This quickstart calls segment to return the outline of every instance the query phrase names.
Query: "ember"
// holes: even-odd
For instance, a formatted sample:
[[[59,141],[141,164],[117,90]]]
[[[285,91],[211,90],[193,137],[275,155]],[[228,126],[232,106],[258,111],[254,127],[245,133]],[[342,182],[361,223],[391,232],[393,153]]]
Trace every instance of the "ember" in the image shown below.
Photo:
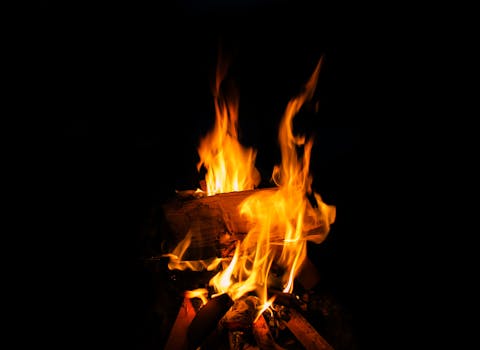
[[[185,298],[172,328],[165,350],[208,348],[222,349],[274,349],[278,350],[285,349],[316,349],[333,350],[330,344],[313,327],[296,307],[287,307],[276,303],[266,314],[262,314],[254,320],[258,307],[261,303],[260,299],[252,295],[243,297],[233,302],[225,293],[220,296],[213,298],[196,312],[189,299]]]

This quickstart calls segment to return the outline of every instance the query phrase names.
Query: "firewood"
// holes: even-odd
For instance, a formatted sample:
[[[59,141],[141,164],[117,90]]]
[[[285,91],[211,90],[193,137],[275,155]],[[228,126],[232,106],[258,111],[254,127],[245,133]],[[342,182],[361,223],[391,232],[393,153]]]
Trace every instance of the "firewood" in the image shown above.
[[[173,325],[168,338],[165,348],[165,350],[187,350],[187,330],[190,324],[194,318],[196,314],[196,312],[190,300],[185,297],[182,304],[180,308],[176,319]]]
[[[261,350],[286,350],[277,344],[274,340],[269,328],[263,315],[261,315],[256,321],[253,325],[253,333],[256,341]]]
[[[193,350],[197,349],[205,340],[217,327],[220,320],[233,304],[232,299],[226,294],[222,294],[209,300],[206,305],[203,306],[195,316],[187,329],[188,349]]]
[[[318,333],[315,329],[298,311],[291,307],[290,312],[290,318],[285,324],[303,346],[307,350],[334,350],[332,346]]]
[[[183,239],[189,231],[192,235],[189,251],[190,256],[183,259],[204,259],[214,256],[222,256],[222,249],[227,250],[232,247],[232,242],[243,240],[254,223],[247,220],[240,214],[239,205],[250,195],[259,193],[272,194],[278,191],[277,187],[225,193],[210,196],[201,196],[196,192],[179,192],[176,197],[163,204],[162,208],[166,225],[172,236],[172,240],[177,243]],[[328,228],[313,217],[306,215],[303,223],[305,236],[314,240],[320,239],[328,233]],[[271,241],[282,241],[285,233],[285,231],[271,232]],[[319,210],[309,199],[306,203],[311,211]],[[335,214],[333,210],[327,219],[329,224],[333,222]]]

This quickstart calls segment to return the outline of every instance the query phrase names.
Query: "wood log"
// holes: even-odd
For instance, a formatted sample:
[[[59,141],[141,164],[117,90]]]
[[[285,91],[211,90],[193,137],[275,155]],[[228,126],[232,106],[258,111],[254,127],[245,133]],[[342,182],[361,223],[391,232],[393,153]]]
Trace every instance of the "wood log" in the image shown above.
[[[218,327],[218,323],[233,304],[232,299],[226,294],[222,294],[209,300],[206,305],[203,306],[196,315],[188,327],[186,335],[188,342],[188,350],[196,350],[208,337]]]
[[[278,187],[261,189],[224,193],[211,196],[199,196],[198,192],[188,191],[178,192],[177,196],[162,206],[164,217],[174,242],[179,243],[189,231],[192,236],[189,251],[192,256],[183,259],[204,259],[214,256],[224,256],[232,251],[232,243],[238,240],[242,241],[255,223],[248,220],[240,214],[239,205],[252,194],[272,195],[278,191]],[[334,206],[329,206],[331,210],[327,216],[318,221],[317,213],[321,217],[322,206],[307,200],[307,212],[313,215],[305,215],[303,225],[307,239],[322,240],[328,232],[330,224],[334,221],[335,215]],[[281,229],[270,233],[272,242],[282,241],[285,233]],[[324,208],[326,204],[322,203]]]
[[[260,349],[265,350],[286,350],[277,344],[274,339],[263,315],[262,315],[253,323],[253,334],[256,341]]]
[[[291,307],[290,312],[290,318],[285,324],[303,346],[307,350],[334,350],[332,346],[319,334],[316,330],[298,311]]]
[[[189,326],[196,315],[196,312],[190,300],[186,297],[185,297],[177,315],[177,317],[173,325],[169,335],[165,348],[165,350],[188,350],[187,335],[187,331]]]

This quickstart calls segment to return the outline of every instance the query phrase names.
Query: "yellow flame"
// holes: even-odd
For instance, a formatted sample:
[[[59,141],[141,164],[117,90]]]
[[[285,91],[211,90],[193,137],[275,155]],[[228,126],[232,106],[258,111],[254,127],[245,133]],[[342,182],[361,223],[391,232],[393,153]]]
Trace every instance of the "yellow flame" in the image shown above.
[[[202,307],[203,306],[208,302],[208,290],[205,288],[200,288],[193,290],[189,291],[185,291],[184,296],[190,299],[194,298],[198,298],[201,299],[202,303]]]
[[[312,178],[309,172],[310,160],[313,141],[303,136],[294,135],[292,121],[307,99],[311,99],[316,86],[322,60],[321,58],[301,94],[289,101],[280,124],[278,137],[282,158],[281,164],[274,167],[272,177],[279,190],[254,192],[239,205],[239,211],[243,218],[249,222],[249,232],[241,243],[237,243],[234,255],[227,267],[214,276],[210,281],[217,294],[228,293],[234,301],[251,292],[255,292],[261,303],[255,320],[272,305],[275,297],[268,298],[268,287],[276,277],[272,276],[271,269],[274,262],[279,274],[278,278],[282,286],[283,292],[289,293],[293,292],[295,278],[307,255],[305,243],[309,240],[318,244],[325,239],[335,218],[335,207],[324,203],[320,195],[311,191]],[[224,100],[216,98],[217,122],[213,132],[204,139],[199,150],[202,160],[199,165],[205,165],[208,170],[206,181],[209,195],[222,192],[251,189],[255,183],[253,174],[256,170],[253,166],[255,152],[243,150],[236,140],[236,104],[227,104]],[[218,260],[203,263],[204,267],[218,266]],[[232,166],[241,164],[245,171],[241,177],[238,169]],[[176,256],[182,256],[184,247],[179,245]],[[312,205],[308,199],[307,194],[315,199],[317,205]],[[184,262],[176,260],[175,264],[182,267]]]
[[[265,311],[271,307],[273,303],[276,298],[276,295],[275,295],[261,305],[253,322],[254,323],[258,320],[263,313]],[[272,310],[269,311],[272,312]]]
[[[212,278],[209,283],[210,285],[214,286],[217,293],[214,296],[225,293],[227,292],[232,283],[232,272],[235,267],[239,257],[239,244],[237,244],[235,252],[233,257],[229,265],[225,270],[221,271]]]
[[[293,126],[292,121],[306,100],[312,98],[316,85],[322,60],[320,59],[303,92],[288,103],[279,128],[279,142],[281,151],[282,161],[279,166],[275,166],[272,176],[278,187],[278,191],[272,192],[257,192],[245,199],[240,206],[240,213],[254,225],[243,242],[247,246],[250,241],[258,247],[263,246],[263,253],[269,254],[268,258],[254,260],[253,270],[268,274],[271,268],[265,264],[274,260],[276,265],[284,271],[281,277],[283,284],[283,291],[289,293],[293,291],[294,281],[299,269],[306,257],[306,241],[311,240],[319,244],[325,239],[335,218],[335,206],[325,205],[318,194],[313,194],[318,204],[317,208],[312,207],[306,195],[312,193],[311,185],[312,179],[309,170],[311,152],[313,141],[293,134]],[[266,292],[262,290],[259,296],[264,304],[268,304]],[[266,281],[269,276],[262,276],[261,280]],[[310,236],[311,227],[317,228]],[[299,152],[299,147],[303,147],[303,152]]]
[[[256,151],[251,148],[246,148],[241,145],[238,140],[238,98],[235,94],[227,97],[221,92],[221,83],[224,81],[227,70],[226,66],[222,62],[217,66],[216,79],[216,83],[214,91],[215,119],[214,129],[201,139],[198,149],[200,160],[197,164],[197,169],[199,172],[203,165],[207,172],[205,178],[207,195],[213,195],[219,193],[248,190],[254,189],[260,183],[260,174],[255,166]]]

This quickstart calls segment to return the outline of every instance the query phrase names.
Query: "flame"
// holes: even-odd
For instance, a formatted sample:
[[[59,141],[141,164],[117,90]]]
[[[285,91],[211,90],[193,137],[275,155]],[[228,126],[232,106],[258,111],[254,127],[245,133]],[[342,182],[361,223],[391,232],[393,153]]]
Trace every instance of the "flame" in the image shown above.
[[[171,270],[182,270],[189,269],[195,271],[207,270],[210,271],[215,270],[217,267],[224,259],[220,258],[214,258],[206,260],[193,260],[191,261],[183,260],[184,255],[190,245],[191,241],[192,235],[191,231],[188,231],[183,240],[179,242],[171,253],[164,254],[161,256],[169,258],[168,268]]]
[[[217,67],[215,88],[213,93],[216,117],[214,127],[205,137],[201,139],[198,149],[200,160],[197,164],[198,172],[203,167],[207,170],[205,179],[207,195],[213,195],[219,193],[248,190],[254,189],[260,182],[260,174],[254,165],[256,156],[256,151],[251,148],[246,148],[241,145],[238,140],[238,96],[234,94],[228,98],[222,94],[221,85],[225,78],[227,70],[226,65],[221,62]]]
[[[279,190],[255,192],[239,204],[239,211],[243,218],[249,222],[249,232],[241,242],[237,242],[235,252],[228,265],[211,279],[209,283],[217,294],[227,293],[234,301],[253,291],[261,301],[255,320],[272,305],[275,296],[269,298],[268,289],[269,285],[281,283],[282,292],[291,293],[294,288],[294,280],[307,256],[306,241],[321,243],[327,236],[336,214],[334,206],[325,204],[319,194],[312,191],[312,178],[309,171],[311,153],[313,141],[303,136],[294,135],[292,121],[306,101],[312,98],[318,78],[322,60],[320,59],[313,73],[300,94],[288,103],[279,127],[278,139],[281,151],[281,164],[274,167],[272,177]],[[236,104],[228,104],[218,97],[216,101],[217,119],[214,131],[204,139],[199,150],[202,158],[200,165],[204,164],[209,171],[206,179],[209,196],[216,193],[248,189],[254,186],[254,165],[255,152],[243,150],[236,140]],[[189,266],[194,262],[184,262],[180,259],[189,243],[187,238],[177,247],[172,256],[177,257],[173,264],[180,267]],[[215,260],[201,263],[193,267],[216,268],[220,261]],[[232,165],[238,165],[245,160],[244,171],[240,177],[240,170]],[[307,196],[314,198],[316,206],[311,204]],[[275,275],[271,270],[275,261]]]
[[[256,253],[251,270],[259,272],[261,276],[256,276],[257,286],[261,286],[262,290],[256,290],[264,305],[272,304],[267,298],[266,285],[272,261],[280,268],[283,292],[292,293],[294,285],[294,280],[306,257],[306,243],[308,239],[319,244],[325,239],[335,218],[335,207],[324,203],[319,194],[313,193],[311,188],[312,178],[309,172],[310,159],[313,141],[303,136],[294,136],[293,131],[293,119],[307,99],[311,99],[316,86],[322,61],[320,59],[303,92],[288,103],[283,117],[280,124],[278,137],[281,151],[282,161],[280,165],[274,167],[272,177],[278,187],[278,191],[270,192],[257,192],[246,198],[240,205],[240,213],[253,225],[247,236],[242,243],[244,250],[248,252],[251,246],[256,246]],[[317,203],[316,207],[311,206],[306,194],[313,195]],[[316,231],[310,231],[309,227],[317,227]],[[301,146],[303,152],[298,151]],[[257,258],[258,254],[263,258]]]
[[[188,299],[197,298],[201,299],[202,303],[202,307],[203,306],[208,302],[208,297],[207,299],[208,294],[208,290],[205,288],[198,288],[198,289],[187,291],[184,293],[185,297],[190,298]]]
[[[264,302],[262,306],[258,309],[257,314],[253,322],[253,323],[257,322],[257,321],[263,313],[264,311],[269,310],[271,313],[272,315],[272,311],[270,308],[276,298],[275,294],[274,296],[265,302]]]
[[[272,177],[280,187],[278,195],[282,205],[279,220],[284,220],[285,234],[283,248],[279,260],[279,265],[284,266],[288,272],[284,275],[287,280],[283,291],[291,293],[293,289],[294,279],[306,256],[306,238],[303,227],[304,219],[309,204],[306,195],[312,192],[311,186],[312,178],[309,171],[311,151],[313,143],[312,139],[307,140],[304,136],[293,136],[293,119],[307,99],[311,99],[315,90],[322,61],[322,57],[318,63],[304,90],[298,97],[291,100],[287,106],[279,130],[279,142],[281,150],[282,160],[281,166],[275,166]],[[324,240],[329,230],[325,230],[323,237],[316,238],[317,243]],[[303,147],[303,154],[299,157],[298,147]],[[323,206],[322,209],[334,211],[332,207]],[[317,204],[322,202],[320,196],[316,195]],[[323,223],[329,227],[330,221]]]
[[[210,280],[209,285],[213,285],[217,293],[212,296],[214,296],[228,292],[229,288],[232,284],[232,274],[235,267],[237,263],[239,256],[239,244],[237,243],[235,252],[233,257],[230,263],[227,268],[220,272],[216,275]]]

